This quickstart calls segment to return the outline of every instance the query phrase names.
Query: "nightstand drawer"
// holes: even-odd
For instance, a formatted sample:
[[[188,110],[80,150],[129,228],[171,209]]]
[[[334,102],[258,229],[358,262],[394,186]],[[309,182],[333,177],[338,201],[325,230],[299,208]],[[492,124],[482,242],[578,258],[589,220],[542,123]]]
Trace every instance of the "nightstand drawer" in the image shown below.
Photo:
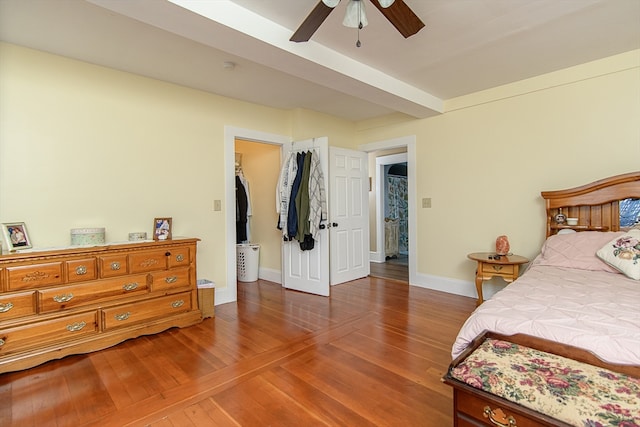
[[[482,268],[482,272],[485,273],[503,275],[514,275],[514,265],[501,265],[495,264],[483,263]]]

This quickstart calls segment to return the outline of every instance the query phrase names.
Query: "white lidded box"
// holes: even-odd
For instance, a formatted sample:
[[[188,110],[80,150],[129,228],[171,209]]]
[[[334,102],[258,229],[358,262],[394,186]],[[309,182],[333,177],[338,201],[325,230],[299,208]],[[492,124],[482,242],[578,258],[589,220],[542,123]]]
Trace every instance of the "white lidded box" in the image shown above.
[[[71,230],[71,245],[96,245],[105,243],[105,228],[76,228]]]

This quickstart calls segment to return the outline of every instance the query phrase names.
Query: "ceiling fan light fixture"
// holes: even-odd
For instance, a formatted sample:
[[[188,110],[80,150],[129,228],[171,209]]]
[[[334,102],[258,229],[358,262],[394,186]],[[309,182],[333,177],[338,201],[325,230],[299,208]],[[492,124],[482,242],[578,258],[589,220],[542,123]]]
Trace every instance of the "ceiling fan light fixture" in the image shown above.
[[[341,0],[322,0],[323,3],[328,7],[333,8],[337,6],[340,1]],[[393,0],[392,1],[393,3]]]
[[[368,22],[366,16],[364,4],[363,0],[349,0],[347,7],[345,16],[343,21],[343,25],[350,28],[362,28],[368,25]]]
[[[378,3],[382,6],[380,7],[386,8],[390,7],[394,2],[396,0],[378,0]]]

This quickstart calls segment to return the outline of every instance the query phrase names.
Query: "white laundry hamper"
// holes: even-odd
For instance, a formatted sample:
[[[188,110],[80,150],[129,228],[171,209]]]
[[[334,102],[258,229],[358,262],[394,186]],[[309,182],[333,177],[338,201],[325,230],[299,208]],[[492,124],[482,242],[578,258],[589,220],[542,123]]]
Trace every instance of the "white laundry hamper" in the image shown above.
[[[260,244],[254,244],[246,243],[244,244],[237,244],[237,281],[248,282],[258,281],[259,263],[259,258]]]

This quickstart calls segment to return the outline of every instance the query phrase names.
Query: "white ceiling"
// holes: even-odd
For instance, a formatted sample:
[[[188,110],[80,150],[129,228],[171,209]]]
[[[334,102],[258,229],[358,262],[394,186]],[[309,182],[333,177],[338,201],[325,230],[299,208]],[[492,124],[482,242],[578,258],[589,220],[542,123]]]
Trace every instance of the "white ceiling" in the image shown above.
[[[353,120],[360,120],[397,112],[416,117],[426,117],[443,112],[441,101],[620,53],[640,48],[640,0],[404,0],[427,26],[407,40],[366,0],[369,25],[360,32],[362,47],[356,48],[357,31],[341,26],[346,0],[340,3],[307,44],[288,42],[289,37],[320,0],[0,0],[0,40],[239,99],[284,109],[305,108]],[[223,67],[225,60],[237,64],[232,70]]]

